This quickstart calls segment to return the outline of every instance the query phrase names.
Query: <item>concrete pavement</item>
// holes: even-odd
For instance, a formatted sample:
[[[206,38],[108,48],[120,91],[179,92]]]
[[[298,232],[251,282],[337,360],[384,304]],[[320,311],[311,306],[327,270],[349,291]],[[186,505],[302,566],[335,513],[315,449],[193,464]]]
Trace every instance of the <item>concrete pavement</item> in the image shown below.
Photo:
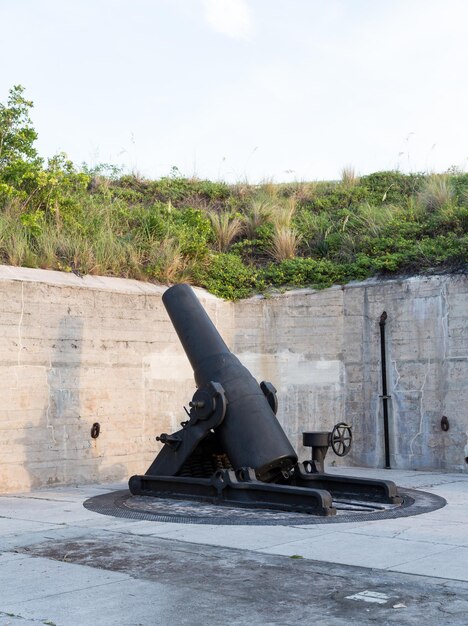
[[[459,626],[468,625],[468,474],[374,470],[354,468],[339,472],[387,478],[404,487],[420,488],[446,498],[448,506],[419,516],[364,522],[292,526],[221,526],[139,521],[100,515],[83,508],[83,501],[92,496],[125,487],[121,484],[47,489],[26,494],[0,496],[0,626],[39,624],[62,626],[218,624],[311,624],[317,621],[324,625],[365,624],[453,624]]]

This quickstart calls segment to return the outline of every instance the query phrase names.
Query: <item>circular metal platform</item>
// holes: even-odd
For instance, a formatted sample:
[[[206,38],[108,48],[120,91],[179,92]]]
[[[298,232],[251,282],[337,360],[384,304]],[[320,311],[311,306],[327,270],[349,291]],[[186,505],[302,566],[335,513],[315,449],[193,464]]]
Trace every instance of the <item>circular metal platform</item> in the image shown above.
[[[328,517],[266,509],[254,509],[212,504],[204,502],[144,496],[134,496],[127,490],[113,492],[93,497],[84,502],[84,507],[94,512],[115,517],[152,521],[192,524],[239,525],[303,525],[356,522],[414,516],[436,510],[445,506],[446,502],[442,497],[423,491],[399,488],[399,494],[403,499],[402,504],[396,505],[335,501],[337,515]]]

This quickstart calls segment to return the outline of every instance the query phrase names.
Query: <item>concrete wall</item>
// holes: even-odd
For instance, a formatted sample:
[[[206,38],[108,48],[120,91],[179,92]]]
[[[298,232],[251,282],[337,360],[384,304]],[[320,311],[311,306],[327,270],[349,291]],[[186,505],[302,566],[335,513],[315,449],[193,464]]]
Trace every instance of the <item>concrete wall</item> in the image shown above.
[[[0,267],[0,392],[0,492],[28,490],[42,485],[117,480],[145,471],[159,448],[154,435],[177,429],[194,389],[192,372],[161,302],[163,287],[122,279],[83,277],[48,271]],[[353,423],[355,438],[353,452],[344,462],[372,466],[383,465],[383,446],[380,373],[379,316],[386,309],[392,466],[402,468],[441,468],[466,472],[468,452],[468,331],[466,323],[468,308],[468,281],[466,276],[444,276],[383,282],[373,281],[318,292],[303,290],[269,298],[255,298],[234,304],[223,302],[198,289],[197,293],[226,341],[258,379],[271,380],[277,388],[280,402],[279,419],[303,458],[307,452],[300,447],[302,430],[329,430],[338,420]],[[101,423],[101,435],[95,440],[90,437],[91,424]],[[449,417],[450,429],[445,434],[439,426],[442,415]],[[329,462],[341,462],[330,453]]]
[[[235,317],[236,327],[232,349],[258,380],[270,380],[278,390],[279,407],[278,416],[288,436],[302,458],[308,458],[310,452],[302,448],[302,432],[309,430],[331,430],[334,424],[345,420],[345,366],[343,360],[343,289],[336,287],[319,292],[301,290],[266,299],[257,298],[235,303]]]
[[[161,302],[163,287],[128,280],[91,277],[82,278],[57,272],[0,267],[0,492],[28,490],[46,484],[62,484],[125,479],[132,474],[145,472],[160,446],[154,439],[158,433],[175,430],[184,417],[183,406],[191,398],[194,388],[192,372]],[[228,341],[231,333],[230,306],[200,290],[202,302]],[[100,422],[102,432],[97,440],[89,437],[93,422]]]
[[[348,419],[359,428],[360,438],[353,455],[356,462],[371,466],[383,465],[382,418],[380,375],[380,354],[378,321],[384,309],[388,315],[386,327],[388,374],[388,392],[390,396],[390,432],[391,462],[393,467],[419,469],[434,468],[468,472],[468,276],[437,276],[346,287],[344,291],[344,359],[346,375],[345,401]],[[448,416],[450,429],[445,433],[441,428],[441,417]]]
[[[468,276],[458,275],[383,281],[367,281],[317,292],[302,290],[267,299],[252,299],[235,305],[236,330],[233,349],[259,379],[268,378],[278,387],[280,404],[279,417],[293,443],[302,455],[308,452],[301,447],[302,430],[329,430],[337,421],[352,423],[354,434],[352,453],[342,461],[330,453],[328,462],[384,467],[384,450],[379,319],[383,311],[387,311],[386,336],[389,407],[391,466],[396,468],[468,470]],[[441,428],[441,417],[448,416],[450,428],[446,433]]]

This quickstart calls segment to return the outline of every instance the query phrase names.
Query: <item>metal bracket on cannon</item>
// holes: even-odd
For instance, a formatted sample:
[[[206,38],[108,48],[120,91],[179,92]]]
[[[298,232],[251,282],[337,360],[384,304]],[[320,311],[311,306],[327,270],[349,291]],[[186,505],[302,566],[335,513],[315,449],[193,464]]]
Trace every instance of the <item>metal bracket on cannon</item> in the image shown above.
[[[150,475],[164,475],[171,476],[177,474],[202,440],[210,433],[221,424],[225,416],[228,402],[226,398],[224,389],[220,383],[210,381],[206,386],[196,390],[190,403],[189,420],[181,423],[182,429],[170,435],[163,433],[155,439],[165,445],[146,473]]]

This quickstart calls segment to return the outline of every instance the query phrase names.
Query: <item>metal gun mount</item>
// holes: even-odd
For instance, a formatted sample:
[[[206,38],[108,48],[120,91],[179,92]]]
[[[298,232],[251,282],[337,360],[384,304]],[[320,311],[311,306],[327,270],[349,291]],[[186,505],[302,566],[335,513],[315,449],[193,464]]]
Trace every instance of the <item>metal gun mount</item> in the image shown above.
[[[189,405],[188,420],[181,423],[182,429],[172,434],[163,433],[157,438],[164,446],[144,475],[130,477],[129,487],[132,494],[181,499],[192,499],[230,505],[302,512],[326,516],[334,515],[341,504],[361,502],[398,504],[402,501],[393,482],[381,480],[327,474],[324,470],[324,459],[330,445],[338,456],[344,456],[350,449],[352,437],[350,425],[338,423],[331,432],[304,432],[303,445],[313,448],[311,461],[300,462],[276,416],[278,405],[276,390],[272,384],[264,381],[259,385],[250,373],[229,350],[189,285],[180,284],[168,289],[163,296],[163,302],[193,369],[197,388]]]

